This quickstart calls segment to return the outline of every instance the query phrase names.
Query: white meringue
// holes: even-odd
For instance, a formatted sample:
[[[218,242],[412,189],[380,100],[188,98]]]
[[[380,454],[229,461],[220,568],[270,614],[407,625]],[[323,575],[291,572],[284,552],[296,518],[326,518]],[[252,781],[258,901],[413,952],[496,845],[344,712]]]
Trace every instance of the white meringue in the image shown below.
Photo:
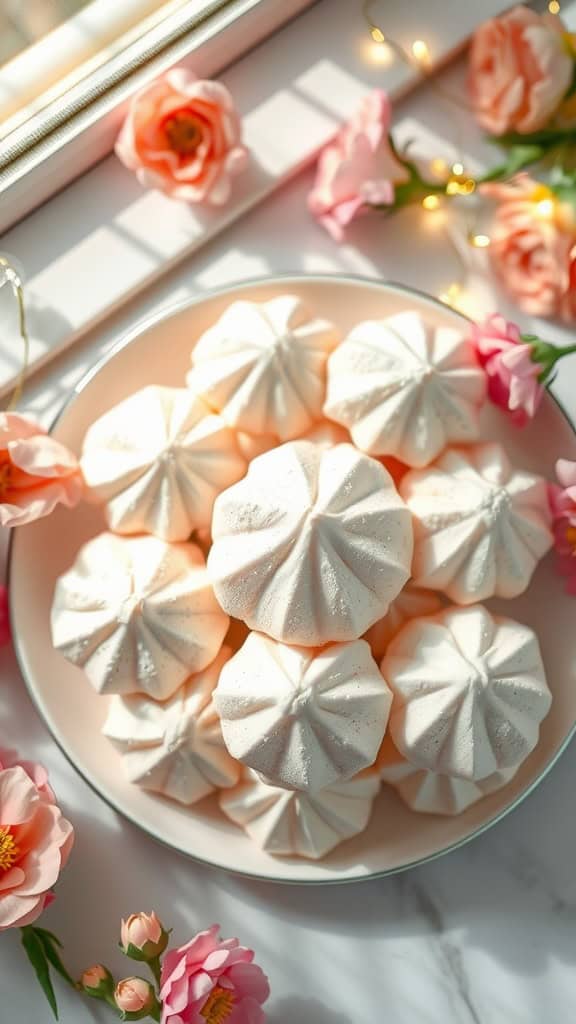
[[[237,431],[236,436],[238,447],[244,459],[248,462],[259,455],[277,446],[281,443],[276,435],[268,434],[253,435],[242,431]]]
[[[325,368],[327,357],[337,342],[336,328],[323,319],[311,319],[298,296],[282,295],[263,303],[238,301],[228,307],[215,325],[203,334],[192,351],[193,367],[187,378],[188,385],[196,392],[204,396],[212,407],[221,413],[227,423],[251,434],[276,434],[282,441],[296,437],[321,416],[325,392]]]
[[[419,769],[401,756],[394,746],[390,738],[386,736],[379,760],[380,776],[383,781],[393,786],[407,805],[414,811],[422,813],[450,815],[460,814],[485,796],[502,788],[509,783],[517,772],[517,767],[495,772],[486,778],[475,782],[470,780]]]
[[[418,588],[412,582],[408,582],[403,589],[390,605],[386,615],[367,630],[363,637],[370,645],[374,659],[379,663],[392,639],[407,621],[436,613],[442,608],[441,598],[435,592]]]
[[[272,855],[294,855],[315,859],[322,858],[342,841],[362,832],[368,823],[374,799],[381,785],[376,773],[365,771],[351,779],[337,783],[315,793],[304,793],[274,786],[263,780],[254,772],[246,770],[238,786],[220,794],[220,807],[231,820],[245,829],[252,840]]]
[[[186,540],[195,528],[209,526],[216,495],[244,474],[247,464],[239,451],[233,431],[198,398],[187,389],[149,386],[131,395],[99,418],[88,430],[84,440],[81,464],[89,499],[105,503],[106,523],[116,532],[124,534],[148,532],[168,541]]]
[[[143,692],[156,699],[167,699],[194,672],[201,671],[216,657],[228,628],[229,620],[216,601],[201,551],[193,543],[169,545],[154,537],[124,538],[103,532],[82,547],[73,566],[57,580],[51,615],[53,644],[70,662],[83,667],[92,685],[98,692],[125,694]]]
[[[338,424],[325,419],[316,423],[300,436],[297,440],[306,440],[329,447],[333,447],[342,443],[352,443],[349,432]]]
[[[390,721],[390,734],[397,748],[415,767],[475,781],[486,779],[495,772],[519,766],[536,746],[541,722],[549,711],[551,701],[536,635],[530,628],[513,620],[493,617],[482,605],[465,608],[451,608],[435,616],[409,622],[391,642],[382,663],[382,671],[395,696]]]
[[[217,788],[234,786],[238,779],[239,765],[229,755],[223,742],[219,719],[211,697],[223,665],[232,652],[223,647],[214,661],[202,672],[190,677],[169,700],[163,703],[138,695],[112,697],[102,732],[121,749],[123,770],[130,782],[144,789],[160,793],[185,805],[191,805]]]
[[[389,475],[380,464],[346,443],[327,450],[323,445],[302,441],[287,443],[253,460],[244,479],[221,494],[215,502],[212,528],[213,544],[207,561],[221,607],[253,628],[289,643],[317,646],[332,641],[355,639],[383,614],[409,577],[412,553],[412,527],[410,514],[399,497]]]
[[[485,376],[478,364],[472,343],[459,331],[447,326],[437,327],[426,323],[417,312],[404,312],[381,321],[368,321],[358,324],[334,351],[328,361],[327,395],[323,414],[348,427],[358,448],[374,455],[392,455],[411,466],[424,466],[436,457],[448,443],[474,441],[478,436],[478,413],[485,396]]]
[[[289,647],[261,634],[251,633],[241,648],[222,669],[214,700],[220,716],[225,744],[233,757],[262,774],[271,784],[308,791],[315,791],[351,776],[374,762],[386,728],[392,698],[366,643],[361,640],[333,645],[316,652],[307,648]]]
[[[468,449],[447,451],[434,465],[425,470],[408,472],[398,486],[414,517],[415,545],[412,573],[417,586],[445,591],[456,603],[467,604],[494,596],[511,598],[526,590],[538,561],[552,545],[546,480],[530,473],[512,468],[503,448],[498,444],[483,444]]]

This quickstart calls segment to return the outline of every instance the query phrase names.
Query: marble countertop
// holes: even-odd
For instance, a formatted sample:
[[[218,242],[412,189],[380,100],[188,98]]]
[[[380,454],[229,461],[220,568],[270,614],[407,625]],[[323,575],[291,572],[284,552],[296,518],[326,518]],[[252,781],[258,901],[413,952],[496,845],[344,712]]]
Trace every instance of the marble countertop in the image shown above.
[[[69,967],[75,974],[102,957],[119,971],[127,968],[116,947],[119,917],[140,909],[155,909],[180,943],[199,928],[218,921],[225,936],[236,935],[254,948],[271,981],[268,1024],[541,1024],[568,1024],[576,1006],[576,822],[573,793],[576,750],[574,743],[531,797],[492,830],[448,856],[395,877],[340,887],[284,887],[236,878],[190,862],[154,842],[111,810],[83,783],[52,742],[30,703],[11,650],[0,651],[0,734],[24,754],[45,762],[61,804],[76,827],[77,844],[54,903],[42,921],[64,940]],[[305,201],[312,175],[308,170],[180,267],[29,384],[27,406],[47,423],[78,378],[112,342],[146,313],[188,295],[241,278],[291,271],[347,272],[394,280],[437,294],[464,273],[442,225],[419,210],[382,222],[369,217],[353,228],[346,244],[338,248],[307,216]],[[439,155],[450,142],[464,157],[483,160],[486,154],[466,113],[446,110],[425,86],[397,107],[402,133],[425,129]],[[0,965],[0,1021],[12,1024],[49,1021],[49,1012],[26,967],[17,932],[3,935]],[[477,264],[468,266],[462,304],[475,312],[498,308],[513,313]],[[112,1019],[105,1009],[71,996],[58,984],[62,1024],[81,1024]],[[556,390],[576,418],[576,356],[565,361]],[[567,341],[568,331],[524,317],[521,325],[552,340]],[[460,89],[463,70],[458,65],[443,74],[444,86]]]

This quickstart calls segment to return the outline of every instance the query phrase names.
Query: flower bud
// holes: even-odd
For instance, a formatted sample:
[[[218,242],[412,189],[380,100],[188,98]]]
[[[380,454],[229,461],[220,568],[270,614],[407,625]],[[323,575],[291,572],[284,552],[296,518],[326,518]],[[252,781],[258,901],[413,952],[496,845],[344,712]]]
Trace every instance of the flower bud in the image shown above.
[[[153,910],[150,914],[142,913],[130,915],[127,920],[121,922],[121,946],[124,954],[133,959],[140,961],[150,961],[159,957],[165,951],[168,941],[168,934]]]
[[[153,987],[147,980],[137,977],[130,977],[119,981],[114,991],[114,1001],[124,1020],[136,1020],[146,1017],[158,1006],[155,992]]]
[[[114,986],[113,978],[109,970],[101,964],[96,964],[84,971],[81,977],[80,982],[82,988],[87,994],[96,998],[104,998],[112,993]]]

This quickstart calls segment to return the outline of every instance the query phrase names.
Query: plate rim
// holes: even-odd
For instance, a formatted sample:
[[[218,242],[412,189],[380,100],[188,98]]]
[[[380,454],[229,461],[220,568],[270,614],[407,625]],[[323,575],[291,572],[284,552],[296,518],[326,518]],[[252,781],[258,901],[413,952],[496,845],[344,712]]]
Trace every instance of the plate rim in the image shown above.
[[[26,659],[18,635],[14,632],[12,641],[18,667],[33,706],[53,741],[76,773],[107,807],[165,848],[194,862],[229,875],[274,885],[299,886],[345,885],[389,877],[432,862],[456,851],[481,836],[517,809],[547,777],[576,735],[576,721],[546,766],[510,805],[504,808],[469,834],[442,849],[410,862],[383,870],[337,878],[298,879],[263,875],[240,868],[230,868],[195,854],[166,840],[156,831],[152,831],[100,790],[95,782],[75,763],[54,731],[39,703],[25,668]],[[473,322],[471,318],[424,291],[392,280],[382,280],[358,274],[324,273],[309,274],[284,272],[266,277],[261,275],[226,284],[220,287],[203,290],[200,294],[176,301],[140,319],[100,356],[75,384],[47,428],[50,434],[68,410],[102,369],[122,351],[155,325],[209,299],[221,296],[232,290],[245,289],[281,282],[305,283],[309,282],[330,283],[336,280],[415,296],[451,313],[468,324]],[[6,575],[11,623],[14,619],[10,584],[14,567],[15,536],[23,527],[10,530],[7,549]],[[576,435],[576,425],[559,398],[547,389],[547,395]]]

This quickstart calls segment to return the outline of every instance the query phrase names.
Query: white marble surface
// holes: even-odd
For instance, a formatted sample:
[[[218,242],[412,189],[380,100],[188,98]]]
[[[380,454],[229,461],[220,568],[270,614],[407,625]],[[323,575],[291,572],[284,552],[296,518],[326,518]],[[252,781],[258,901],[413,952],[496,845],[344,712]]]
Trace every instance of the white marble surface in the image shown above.
[[[502,823],[461,850],[406,874],[345,887],[288,888],[239,879],[198,866],[157,845],[106,807],[78,777],[53,744],[30,703],[10,650],[0,652],[0,737],[47,764],[59,799],[77,829],[77,845],[44,923],[62,937],[73,973],[104,957],[118,971],[128,966],[116,949],[118,918],[134,910],[154,907],[181,942],[197,928],[217,920],[226,935],[238,935],[255,949],[272,982],[269,1024],[544,1024],[568,1024],[576,1008],[576,822],[573,781],[576,766],[576,748],[573,744],[538,790]],[[438,224],[419,211],[385,221],[366,220],[352,230],[348,243],[340,249],[307,218],[304,200],[312,178],[308,171],[116,317],[29,386],[27,405],[48,422],[80,374],[139,317],[163,304],[231,280],[282,271],[352,272],[393,279],[437,294],[459,275],[459,265]],[[2,935],[0,966],[0,1022],[10,1024],[48,1023],[49,1013],[26,969],[17,934]],[[441,153],[447,136],[466,156],[485,156],[468,115],[440,105],[427,88],[400,106],[397,114],[410,134],[416,121],[435,138],[435,152]],[[112,1018],[95,1004],[82,1002],[57,985],[63,1024],[86,1024]],[[469,309],[510,308],[475,267],[470,269],[465,297]],[[576,357],[570,357],[562,369],[557,389],[576,418]],[[569,332],[523,317],[522,326],[562,342]],[[456,90],[463,79],[461,67],[443,75]]]

